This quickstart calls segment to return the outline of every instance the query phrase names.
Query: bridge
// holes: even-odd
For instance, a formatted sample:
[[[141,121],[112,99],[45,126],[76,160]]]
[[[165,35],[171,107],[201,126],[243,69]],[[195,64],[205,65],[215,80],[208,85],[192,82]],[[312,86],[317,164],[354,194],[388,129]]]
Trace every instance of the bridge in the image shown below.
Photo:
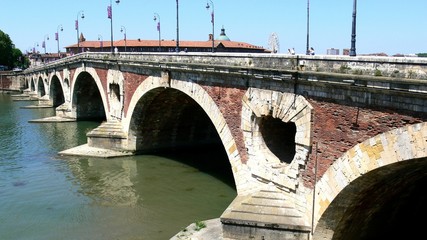
[[[220,146],[227,155],[234,178],[238,195],[220,217],[224,239],[362,239],[400,235],[405,236],[423,226],[424,221],[417,221],[414,217],[425,214],[427,164],[427,60],[420,58],[400,58],[255,54],[190,54],[186,53],[158,54],[118,54],[84,53],[26,70],[15,78],[25,90],[23,95],[38,99],[41,104],[55,107],[57,115],[48,120],[64,120],[75,121],[89,119],[103,120],[101,125],[87,134],[87,145],[65,150],[61,154],[96,154],[104,150],[107,157],[179,149],[194,151],[205,146]]]

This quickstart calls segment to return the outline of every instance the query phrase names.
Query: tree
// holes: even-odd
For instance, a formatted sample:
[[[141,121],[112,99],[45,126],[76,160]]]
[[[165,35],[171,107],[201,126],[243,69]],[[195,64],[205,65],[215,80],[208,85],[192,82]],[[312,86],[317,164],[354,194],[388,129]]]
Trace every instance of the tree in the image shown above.
[[[13,67],[13,44],[9,36],[2,31],[0,29],[0,65],[3,65],[8,67],[11,68]]]
[[[0,30],[0,65],[6,66],[7,68],[12,69],[15,67],[26,68],[27,68],[30,64],[28,57],[22,54],[22,52],[14,46],[13,42],[7,34]]]

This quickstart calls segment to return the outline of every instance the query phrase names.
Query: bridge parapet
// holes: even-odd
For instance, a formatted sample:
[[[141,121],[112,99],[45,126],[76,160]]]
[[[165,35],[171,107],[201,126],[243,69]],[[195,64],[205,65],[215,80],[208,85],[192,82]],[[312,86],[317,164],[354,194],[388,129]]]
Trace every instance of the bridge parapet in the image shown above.
[[[215,53],[201,53],[197,54],[191,53],[170,54],[158,53],[120,53],[113,55],[109,53],[93,53],[87,52],[64,58],[41,66],[28,69],[24,72],[42,71],[76,63],[80,63],[85,61],[112,62],[124,64],[137,64],[142,66],[155,67],[173,66],[178,67],[214,67],[219,68],[224,67],[232,69],[236,68],[287,71],[297,71],[302,72],[307,71],[321,73],[337,73],[373,77],[386,77],[402,79],[420,79],[427,80],[427,59],[422,58],[382,57],[363,56],[355,57],[323,55],[310,56],[304,55],[261,54]]]

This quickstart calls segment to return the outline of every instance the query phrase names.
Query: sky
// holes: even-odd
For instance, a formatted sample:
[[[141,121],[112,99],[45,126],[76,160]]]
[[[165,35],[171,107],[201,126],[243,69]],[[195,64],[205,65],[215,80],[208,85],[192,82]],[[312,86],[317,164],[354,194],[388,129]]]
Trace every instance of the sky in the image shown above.
[[[205,41],[212,32],[211,12],[213,8],[215,15],[215,39],[219,36],[223,26],[227,36],[234,41],[244,42],[270,49],[271,35],[276,35],[280,53],[286,53],[289,48],[295,48],[296,53],[305,53],[307,42],[307,15],[309,15],[309,46],[315,49],[316,54],[325,54],[328,48],[342,49],[351,47],[351,40],[354,0],[179,0],[179,41]],[[65,47],[78,43],[75,22],[82,11],[85,19],[79,18],[79,31],[86,39],[95,41],[100,38],[108,42],[111,38],[110,19],[107,18],[107,8],[111,0],[0,0],[0,30],[9,35],[13,43],[24,53],[34,48],[43,53],[42,42],[46,41],[46,52],[57,52],[58,43],[55,39],[55,33],[62,27],[64,31],[59,31],[59,43],[61,51],[65,51]],[[383,53],[390,55],[401,54],[427,53],[427,0],[358,0],[356,20],[356,54]],[[158,40],[157,24],[153,19],[156,12],[160,16],[161,30],[161,38],[167,40],[177,39],[177,0],[122,0],[117,4],[112,0],[113,15],[113,33],[114,41],[124,39],[124,31],[128,39]],[[214,6],[209,10],[205,9],[208,2]]]

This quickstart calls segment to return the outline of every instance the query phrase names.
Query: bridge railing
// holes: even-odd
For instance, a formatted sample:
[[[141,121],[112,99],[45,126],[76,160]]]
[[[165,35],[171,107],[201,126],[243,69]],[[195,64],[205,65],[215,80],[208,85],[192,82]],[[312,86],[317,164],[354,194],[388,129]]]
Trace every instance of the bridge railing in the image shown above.
[[[83,61],[107,65],[114,64],[157,69],[167,69],[177,71],[205,72],[218,73],[240,76],[249,76],[256,79],[265,79],[283,81],[303,81],[333,84],[343,86],[363,87],[373,89],[396,91],[419,94],[424,99],[427,95],[427,59],[423,58],[360,57],[336,56],[320,56],[269,54],[215,53],[117,53],[119,54],[86,52],[71,56],[37,67],[25,70],[23,74],[29,74],[40,71],[60,70],[74,64],[80,65]]]

